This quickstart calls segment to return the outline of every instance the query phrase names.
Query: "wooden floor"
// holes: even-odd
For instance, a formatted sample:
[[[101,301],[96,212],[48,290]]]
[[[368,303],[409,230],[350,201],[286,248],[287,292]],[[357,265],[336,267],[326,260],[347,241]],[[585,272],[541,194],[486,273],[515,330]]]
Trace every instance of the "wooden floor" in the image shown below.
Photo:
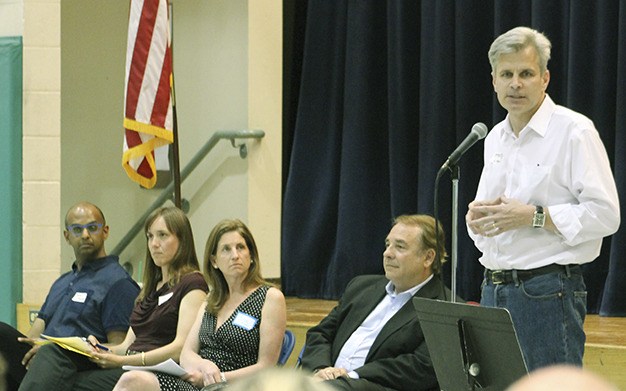
[[[317,324],[322,318],[326,316],[337,303],[337,301],[313,299],[302,299],[291,297],[286,297],[287,311],[287,319],[288,323],[292,323],[306,325],[310,327]]]
[[[584,366],[615,383],[621,390],[626,390],[626,317],[601,317],[597,315],[587,315],[584,326],[587,338],[584,361]],[[329,300],[303,299],[287,297],[287,327],[296,333],[296,346],[291,358],[288,363],[295,363],[298,354],[302,348],[307,330],[318,323],[323,317],[327,315],[337,302]]]
[[[587,315],[584,326],[587,337],[585,346],[584,367],[597,373],[614,383],[621,390],[626,390],[626,317],[601,317],[597,315]]]
[[[597,315],[588,315],[584,325],[588,344],[626,347],[626,317],[601,317]],[[302,299],[291,297],[286,298],[287,306],[287,318],[289,323],[311,326],[316,325],[323,317],[327,315],[337,302],[332,300]]]
[[[613,346],[618,346],[626,348],[626,317],[601,317],[597,315],[587,315],[584,326],[587,337],[587,344],[591,344]]]

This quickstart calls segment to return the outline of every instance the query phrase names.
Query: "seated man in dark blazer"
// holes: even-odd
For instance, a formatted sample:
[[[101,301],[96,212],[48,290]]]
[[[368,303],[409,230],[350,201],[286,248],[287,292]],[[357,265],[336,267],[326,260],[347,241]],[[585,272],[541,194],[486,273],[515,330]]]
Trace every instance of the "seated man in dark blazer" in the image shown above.
[[[314,372],[314,376],[340,390],[402,390],[413,391],[437,389],[437,380],[421,328],[411,300],[414,296],[434,299],[449,300],[451,294],[440,279],[441,266],[445,259],[445,236],[440,224],[438,231],[439,239],[438,249],[435,233],[435,219],[426,215],[404,215],[396,218],[386,239],[383,260],[385,275],[373,275],[359,276],[350,281],[339,303],[319,324],[308,331],[301,363],[304,369]]]

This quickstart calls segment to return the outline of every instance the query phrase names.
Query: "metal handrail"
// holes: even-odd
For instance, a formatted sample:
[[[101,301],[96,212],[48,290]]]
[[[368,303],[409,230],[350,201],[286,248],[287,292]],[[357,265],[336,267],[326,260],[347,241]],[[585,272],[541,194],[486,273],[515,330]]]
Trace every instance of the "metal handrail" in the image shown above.
[[[181,184],[215,146],[221,139],[230,139],[232,146],[240,148],[240,156],[244,159],[247,155],[247,149],[245,143],[240,145],[235,144],[235,139],[259,139],[265,136],[264,130],[224,130],[215,132],[207,142],[193,157],[185,167],[181,170],[180,177]],[[166,200],[171,199],[174,188],[174,182],[170,181],[168,185],[159,196],[129,230],[111,252],[111,254],[119,256],[123,250],[127,247],[136,235],[142,230],[145,220],[153,210],[161,206]]]

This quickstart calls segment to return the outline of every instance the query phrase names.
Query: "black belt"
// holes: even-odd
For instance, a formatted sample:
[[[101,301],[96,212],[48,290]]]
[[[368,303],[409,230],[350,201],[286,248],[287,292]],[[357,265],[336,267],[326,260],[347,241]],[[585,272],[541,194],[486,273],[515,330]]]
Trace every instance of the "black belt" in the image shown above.
[[[527,280],[533,277],[551,273],[564,272],[569,275],[571,272],[580,273],[580,265],[562,265],[552,264],[540,268],[525,270],[491,270],[487,269],[485,272],[486,279],[496,285],[503,284],[507,284],[516,282],[514,275],[516,274],[517,280],[522,281]]]

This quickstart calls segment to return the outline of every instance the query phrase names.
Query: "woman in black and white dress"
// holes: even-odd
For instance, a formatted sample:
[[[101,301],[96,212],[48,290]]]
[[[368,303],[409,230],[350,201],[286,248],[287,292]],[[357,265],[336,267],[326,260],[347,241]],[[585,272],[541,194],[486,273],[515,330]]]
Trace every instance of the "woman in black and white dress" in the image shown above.
[[[276,365],[284,336],[286,321],[286,308],[284,296],[279,290],[269,285],[261,276],[258,252],[253,236],[245,224],[239,220],[223,220],[215,226],[208,238],[205,253],[205,273],[211,289],[206,302],[200,310],[183,348],[180,361],[187,374],[181,378],[163,374],[143,371],[132,371],[123,375],[114,390],[198,390],[207,385],[235,380],[249,375],[263,368]]]

